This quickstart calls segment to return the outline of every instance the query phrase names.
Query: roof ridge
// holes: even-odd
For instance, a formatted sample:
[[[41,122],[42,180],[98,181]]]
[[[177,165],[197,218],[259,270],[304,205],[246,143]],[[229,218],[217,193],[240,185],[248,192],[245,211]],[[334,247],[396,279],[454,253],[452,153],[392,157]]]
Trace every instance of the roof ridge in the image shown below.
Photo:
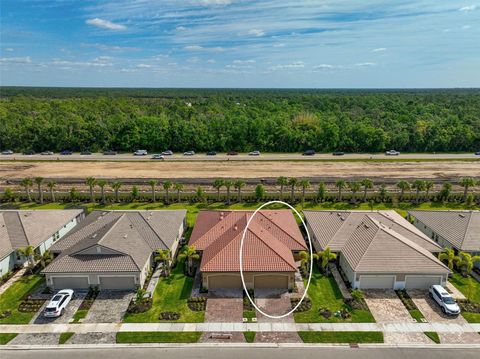
[[[257,212],[260,214],[270,222],[277,228],[284,233],[295,242],[302,245],[305,244],[299,241],[294,237],[292,236],[281,227],[275,223],[276,222],[272,220],[266,216],[261,211]]]
[[[17,215],[25,238],[28,245],[30,246],[31,244],[26,232],[25,227],[21,218],[20,213],[19,211],[16,211],[16,215]]]
[[[155,235],[155,237],[156,235],[167,249],[169,247],[156,231],[154,229],[149,222],[150,221],[147,221],[143,215],[137,212],[138,216],[145,222]],[[150,245],[144,240],[147,244],[150,248]],[[134,227],[136,226],[132,223],[132,224]],[[138,230],[137,231],[138,233]],[[143,237],[142,238],[143,240]]]
[[[197,242],[204,238],[209,234],[215,230],[225,219],[227,217],[233,212],[231,211],[225,211],[228,212],[228,215],[226,216],[221,220],[220,220],[211,227],[203,234],[199,237],[197,239],[195,242]],[[220,213],[222,212],[211,210],[206,210],[208,211],[203,211],[206,212]],[[226,230],[222,232],[222,236],[227,230],[228,232],[228,227]],[[211,242],[214,243],[215,241]]]
[[[202,260],[201,267],[205,267],[207,265],[219,256],[227,247],[231,245],[240,234],[239,232],[237,235],[238,236],[234,236],[224,245],[222,247],[219,251],[215,252],[204,264],[203,262],[204,257],[205,259],[205,255],[202,255]],[[217,243],[217,241],[213,241],[209,246],[207,246],[203,252],[205,253],[208,249],[209,248],[216,243]]]

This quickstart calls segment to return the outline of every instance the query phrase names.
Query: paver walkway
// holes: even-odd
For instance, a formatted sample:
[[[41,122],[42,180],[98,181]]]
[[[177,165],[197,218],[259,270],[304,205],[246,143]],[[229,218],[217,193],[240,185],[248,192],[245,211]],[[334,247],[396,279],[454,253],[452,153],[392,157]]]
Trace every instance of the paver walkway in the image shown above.
[[[447,281],[447,285],[446,286],[448,290],[452,295],[453,298],[457,300],[465,300],[466,298],[451,282]]]
[[[329,263],[329,269],[331,272],[341,292],[344,299],[352,299],[352,298],[351,294],[341,276],[335,264],[331,263]]]
[[[290,295],[286,290],[264,289],[257,289],[255,292],[255,304],[265,313],[272,316],[280,316],[285,314],[292,310],[290,299]],[[259,323],[271,322],[294,323],[294,319],[292,314],[279,319],[266,316],[256,310],[257,319]]]
[[[386,323],[403,322],[408,323],[415,322],[397,295],[393,290],[364,290],[365,300],[377,323]]]
[[[19,277],[23,276],[23,275],[27,269],[28,268],[23,268],[18,271],[6,282],[2,285],[0,287],[0,295],[4,293]]]

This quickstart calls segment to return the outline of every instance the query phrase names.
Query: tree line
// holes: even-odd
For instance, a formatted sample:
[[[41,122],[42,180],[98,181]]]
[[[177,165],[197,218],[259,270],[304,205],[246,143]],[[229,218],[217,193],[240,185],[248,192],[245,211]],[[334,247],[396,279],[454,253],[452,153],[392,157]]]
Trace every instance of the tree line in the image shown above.
[[[155,151],[170,149],[174,151],[230,151],[298,152],[308,149],[319,151],[380,152],[389,149],[412,152],[433,152],[480,151],[480,90],[368,91],[270,90],[156,90],[12,88],[1,88],[0,109],[0,148],[18,151],[104,150],[131,151],[140,148]]]

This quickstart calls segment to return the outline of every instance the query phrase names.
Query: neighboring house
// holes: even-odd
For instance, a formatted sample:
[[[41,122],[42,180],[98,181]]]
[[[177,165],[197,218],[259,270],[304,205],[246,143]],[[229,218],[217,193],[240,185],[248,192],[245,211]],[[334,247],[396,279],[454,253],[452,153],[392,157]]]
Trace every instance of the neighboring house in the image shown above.
[[[431,252],[441,252],[441,248],[406,220],[394,211],[304,211],[306,223],[316,250],[323,250],[327,247],[338,254],[338,264],[353,288],[368,289],[425,289],[434,284],[444,285],[447,281],[450,270],[434,256]]]
[[[17,249],[30,246],[34,248],[36,254],[42,255],[50,246],[61,238],[84,218],[84,210],[2,210],[0,212],[0,277],[6,274],[10,271],[17,265],[24,265],[28,260],[18,253]]]
[[[468,252],[474,255],[480,255],[480,211],[475,211],[459,210],[455,211],[445,210],[413,210],[408,212],[409,216],[413,220],[413,224],[442,247],[453,248],[458,251]],[[480,268],[480,263],[476,262],[476,267]]]
[[[243,271],[246,287],[254,289],[267,288],[292,289],[294,285],[297,268],[295,261],[296,254],[300,251],[307,250],[306,243],[290,210],[265,210],[257,213],[252,220],[247,230],[243,245]],[[242,288],[240,273],[240,245],[243,233],[249,219],[253,215],[253,211],[201,211],[198,216],[189,243],[197,249],[201,254],[200,270],[202,275],[202,284],[204,288],[209,290],[233,288],[238,289]]]
[[[186,210],[164,210],[152,211],[144,210],[142,211],[94,211],[78,226],[51,248],[52,252],[58,256],[53,261],[44,271],[48,286],[56,290],[65,288],[82,289],[97,285],[100,289],[117,290],[131,290],[143,285],[154,260],[155,251],[161,249],[169,249],[174,257],[176,253],[185,228]]]

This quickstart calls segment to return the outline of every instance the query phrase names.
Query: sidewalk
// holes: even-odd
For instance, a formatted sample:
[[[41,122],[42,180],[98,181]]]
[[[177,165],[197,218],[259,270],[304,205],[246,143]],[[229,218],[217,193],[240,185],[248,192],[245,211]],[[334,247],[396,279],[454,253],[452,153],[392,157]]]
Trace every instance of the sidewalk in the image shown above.
[[[460,333],[471,332],[480,332],[480,324],[469,324],[433,323],[388,323],[384,324],[380,323],[92,323],[90,324],[62,324],[4,325],[0,325],[0,333],[60,333],[67,332],[82,333],[105,332],[151,331],[166,332],[188,332],[192,331],[209,332],[243,332],[247,331],[264,332],[286,332],[309,331],[371,331],[394,332],[427,332],[431,331],[440,332]]]

